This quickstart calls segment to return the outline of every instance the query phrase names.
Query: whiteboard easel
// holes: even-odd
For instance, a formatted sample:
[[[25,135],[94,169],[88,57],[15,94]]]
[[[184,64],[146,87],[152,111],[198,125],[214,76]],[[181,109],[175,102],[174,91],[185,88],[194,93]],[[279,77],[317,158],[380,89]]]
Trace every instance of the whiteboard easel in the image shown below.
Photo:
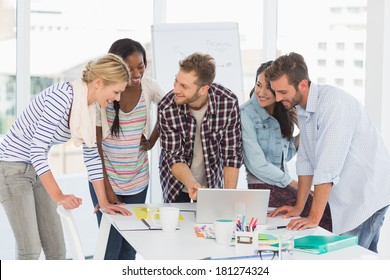
[[[233,22],[226,22],[220,23],[191,23],[169,24],[160,24],[152,26],[152,41],[154,73],[156,79],[167,93],[173,88],[173,83],[176,75],[179,69],[179,61],[183,59],[194,52],[198,52],[210,54],[215,60],[216,64],[216,76],[215,81],[232,90],[237,95],[240,105],[244,100],[240,44],[238,28],[238,24]]]

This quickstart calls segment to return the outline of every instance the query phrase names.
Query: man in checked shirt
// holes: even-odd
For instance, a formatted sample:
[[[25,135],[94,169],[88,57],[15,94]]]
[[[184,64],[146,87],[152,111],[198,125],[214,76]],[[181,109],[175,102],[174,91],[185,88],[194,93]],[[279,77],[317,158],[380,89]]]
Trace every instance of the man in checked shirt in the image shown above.
[[[179,62],[180,69],[175,78],[174,87],[158,104],[158,126],[161,144],[161,150],[159,167],[160,171],[160,181],[162,186],[164,202],[189,202],[197,199],[197,190],[202,187],[213,188],[236,188],[239,172],[242,162],[242,142],[238,99],[232,91],[221,85],[214,83],[216,68],[214,58],[207,54],[194,53]]]

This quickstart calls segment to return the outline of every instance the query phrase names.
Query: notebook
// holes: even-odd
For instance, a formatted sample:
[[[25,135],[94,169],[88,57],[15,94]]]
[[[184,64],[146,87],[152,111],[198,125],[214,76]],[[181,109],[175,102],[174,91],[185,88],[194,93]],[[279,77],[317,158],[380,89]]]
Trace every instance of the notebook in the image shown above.
[[[257,224],[265,224],[266,222],[267,212],[270,194],[270,190],[248,189],[215,189],[203,188],[198,190],[196,218],[197,223],[212,223],[217,219],[224,218],[235,219],[234,210],[236,202],[244,202],[246,205],[246,215],[248,224],[251,217],[258,218]]]

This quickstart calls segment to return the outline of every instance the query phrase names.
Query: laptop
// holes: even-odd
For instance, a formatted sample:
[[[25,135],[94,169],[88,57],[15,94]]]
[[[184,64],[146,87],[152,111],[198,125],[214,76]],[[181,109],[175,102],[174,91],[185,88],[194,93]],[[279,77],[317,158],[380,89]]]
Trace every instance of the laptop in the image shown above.
[[[224,218],[236,220],[234,211],[236,202],[242,202],[246,204],[246,217],[248,224],[251,217],[258,218],[257,224],[265,224],[266,220],[270,194],[270,190],[256,189],[217,189],[203,188],[198,190],[197,200],[196,223],[212,223],[217,219]]]

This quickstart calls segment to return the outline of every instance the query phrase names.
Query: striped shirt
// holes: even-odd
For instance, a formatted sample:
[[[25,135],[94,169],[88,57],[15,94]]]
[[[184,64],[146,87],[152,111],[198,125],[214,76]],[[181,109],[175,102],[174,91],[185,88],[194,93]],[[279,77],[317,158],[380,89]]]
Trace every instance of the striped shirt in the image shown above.
[[[50,171],[47,158],[49,150],[53,145],[67,142],[71,137],[69,125],[69,119],[70,111],[73,100],[73,90],[70,83],[66,82],[53,85],[43,91],[34,98],[27,107],[17,119],[8,132],[3,140],[0,144],[0,160],[12,162],[25,162],[33,165],[39,177],[40,176]],[[88,171],[89,180],[94,181],[103,179],[101,162],[96,144],[90,148],[83,145],[84,162]]]
[[[313,175],[313,185],[332,182],[333,184],[329,199],[333,224],[333,231],[337,234],[346,232],[357,227],[378,210],[390,204],[390,156],[377,129],[362,105],[353,97],[340,89],[330,86],[322,86],[311,83],[306,109],[297,107],[301,143],[297,158],[297,175]]]
[[[240,115],[237,97],[228,89],[218,84],[211,84],[209,91],[209,98],[208,107],[201,126],[201,139],[206,173],[207,185],[208,188],[223,188],[223,166],[230,167],[240,168],[242,161],[242,147]],[[191,167],[193,158],[196,127],[196,120],[192,115],[187,105],[177,105],[174,100],[174,94],[172,90],[159,102],[158,109],[158,126],[161,144],[161,150],[159,167],[160,169],[160,180],[163,191],[163,197],[165,202],[173,202],[184,186],[172,175],[171,166],[177,163],[184,163]]]
[[[119,195],[131,195],[136,194],[142,191],[148,186],[149,178],[149,168],[147,151],[141,150],[140,145],[141,136],[145,126],[147,113],[144,95],[142,94],[138,103],[134,109],[127,113],[119,110],[120,129],[119,137],[110,135],[102,141],[102,146],[105,166],[108,178],[115,193]],[[112,126],[115,115],[115,110],[111,104],[106,108],[108,124]]]

